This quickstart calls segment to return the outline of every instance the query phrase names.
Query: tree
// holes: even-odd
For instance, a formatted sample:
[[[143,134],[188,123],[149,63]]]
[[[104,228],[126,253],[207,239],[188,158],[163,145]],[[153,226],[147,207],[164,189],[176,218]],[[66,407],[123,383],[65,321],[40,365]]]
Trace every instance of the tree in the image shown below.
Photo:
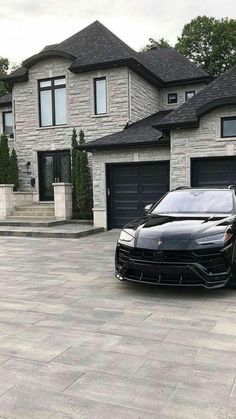
[[[78,148],[77,133],[75,128],[74,127],[71,140],[72,156],[72,169],[71,173],[72,181],[72,197],[73,209],[75,213],[76,207],[76,166],[75,168],[76,162],[76,156]]]
[[[6,75],[9,68],[9,60],[6,58],[0,57],[0,78]],[[1,96],[7,93],[8,91],[6,86],[4,82],[2,81],[0,81],[0,96]]]
[[[8,139],[6,135],[2,135],[1,137],[0,146],[0,184],[8,184],[9,182],[9,154]]]
[[[10,156],[9,163],[9,183],[14,185],[14,191],[17,191],[19,188],[19,175],[18,162],[17,155],[15,149],[13,149]]]
[[[228,68],[236,64],[236,20],[227,18],[218,20],[212,17],[203,16],[199,16],[184,26],[181,36],[177,38],[177,42],[175,48],[186,57],[213,76],[218,76],[224,72]]]
[[[93,203],[92,192],[92,186],[90,169],[89,167],[87,153],[83,150],[78,149],[76,153],[75,165],[76,177],[75,181],[76,189],[76,202],[78,210],[78,214],[79,218],[87,219],[88,218],[92,218],[92,207]],[[79,136],[79,145],[83,145],[85,142],[84,136],[84,132],[80,129]]]
[[[149,38],[149,42],[145,47],[141,49],[142,52],[146,51],[151,50],[162,48],[170,48],[171,46],[168,41],[163,38],[162,38],[157,41],[152,38]]]

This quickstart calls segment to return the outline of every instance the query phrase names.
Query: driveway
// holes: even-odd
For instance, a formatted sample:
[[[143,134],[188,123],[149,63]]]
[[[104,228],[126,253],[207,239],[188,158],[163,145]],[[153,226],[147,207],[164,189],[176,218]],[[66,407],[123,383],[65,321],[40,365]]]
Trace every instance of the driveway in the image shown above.
[[[236,418],[236,290],[214,290],[157,288],[140,284],[121,283],[113,278],[114,251],[117,232],[109,232],[77,240],[18,238],[0,237],[0,418],[45,419],[91,418],[106,419],[165,419],[169,418],[188,419],[231,419]]]

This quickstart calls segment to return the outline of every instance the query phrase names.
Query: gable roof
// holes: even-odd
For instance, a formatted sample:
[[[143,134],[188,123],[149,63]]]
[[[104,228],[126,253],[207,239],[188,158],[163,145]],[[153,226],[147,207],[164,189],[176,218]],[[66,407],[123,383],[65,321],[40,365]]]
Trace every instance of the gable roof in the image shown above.
[[[0,104],[1,108],[3,106],[11,106],[12,104],[12,94],[10,93],[8,93],[0,97]]]
[[[28,68],[39,61],[49,57],[61,57],[68,58],[72,62],[69,68],[72,72],[76,73],[101,68],[105,68],[124,65],[128,65],[132,69],[150,81],[158,86],[163,86],[170,81],[179,80],[179,72],[183,71],[186,77],[191,77],[191,79],[209,81],[210,76],[193,64],[187,64],[188,60],[177,53],[176,54],[168,48],[166,52],[150,54],[136,52],[97,20],[84,29],[60,43],[46,46],[42,51],[24,61],[21,70],[24,78]],[[19,74],[12,73],[4,79],[14,82],[18,80]],[[191,70],[191,72],[183,69],[186,64]],[[175,67],[176,71],[171,71],[169,67]],[[159,63],[163,59],[163,64]]]
[[[200,117],[214,109],[220,106],[231,105],[236,105],[236,65],[219,77],[189,100],[179,107],[174,110],[161,121],[154,126],[159,130],[164,131],[179,127],[183,128],[192,127],[198,127]]]
[[[93,141],[90,141],[82,146],[81,148],[88,151],[114,148],[118,148],[144,146],[150,146],[169,145],[169,140],[166,138],[162,138],[162,133],[153,128],[153,125],[159,122],[163,117],[167,115],[170,111],[161,111],[151,115],[126,127],[121,131],[98,139]]]

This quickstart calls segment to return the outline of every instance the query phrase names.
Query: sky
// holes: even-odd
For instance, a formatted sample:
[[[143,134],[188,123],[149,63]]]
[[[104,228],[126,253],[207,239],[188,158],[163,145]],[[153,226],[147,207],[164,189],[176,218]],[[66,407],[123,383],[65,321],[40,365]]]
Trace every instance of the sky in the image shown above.
[[[164,36],[173,46],[181,33],[183,26],[198,15],[213,16],[217,18],[227,17],[236,19],[236,0],[230,0],[113,0],[0,0],[0,56],[9,58],[12,63],[20,63],[28,57],[38,52],[46,45],[60,42],[87,26],[95,20],[99,20],[113,32],[137,51],[145,45],[150,37],[158,40]]]

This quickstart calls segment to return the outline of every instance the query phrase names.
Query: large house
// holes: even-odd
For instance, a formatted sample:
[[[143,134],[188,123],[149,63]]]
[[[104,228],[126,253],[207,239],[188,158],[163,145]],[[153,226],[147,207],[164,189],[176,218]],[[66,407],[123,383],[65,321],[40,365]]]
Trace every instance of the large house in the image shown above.
[[[195,186],[234,183],[236,179],[236,160],[235,156],[236,136],[236,71],[235,67],[213,82],[208,74],[171,48],[160,49],[137,53],[97,21],[59,44],[46,46],[42,51],[24,61],[22,67],[5,78],[12,87],[12,114],[9,95],[0,99],[2,114],[0,129],[10,136],[19,158],[20,189],[34,195],[34,202],[53,201],[53,182],[70,182],[70,147],[73,128],[84,129],[86,141],[85,149],[91,153],[94,199],[94,225],[109,228],[121,227],[129,220],[142,214],[145,205],[158,199],[171,187],[191,184]]]

